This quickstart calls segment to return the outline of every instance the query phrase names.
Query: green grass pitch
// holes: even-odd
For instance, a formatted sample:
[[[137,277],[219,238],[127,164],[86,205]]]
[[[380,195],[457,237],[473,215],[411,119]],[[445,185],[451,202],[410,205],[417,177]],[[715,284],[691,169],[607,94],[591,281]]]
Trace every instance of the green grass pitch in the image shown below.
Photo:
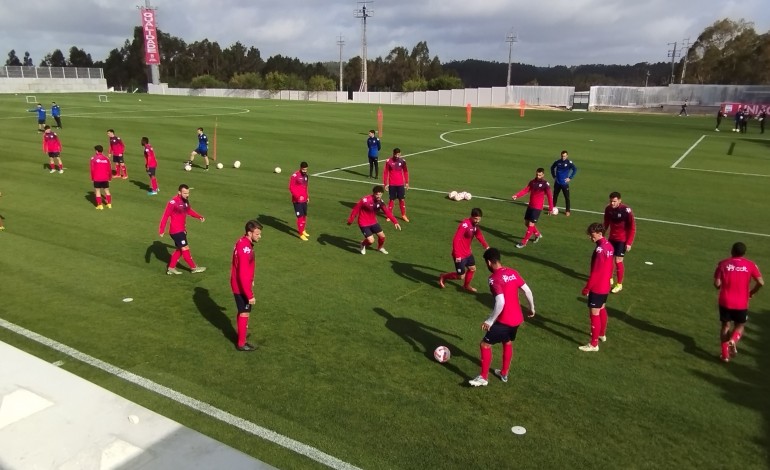
[[[474,109],[472,125],[461,108],[384,106],[383,159],[399,146],[409,162],[412,187],[407,196],[409,222],[400,233],[384,221],[389,255],[356,252],[361,232],[344,224],[354,201],[372,190],[366,165],[366,132],[376,127],[377,105],[113,95],[107,104],[90,95],[37,95],[41,103],[59,102],[63,111],[64,174],[48,174],[35,119],[23,96],[1,95],[0,213],[8,230],[0,234],[1,318],[363,468],[572,468],[598,466],[614,468],[766,468],[770,463],[770,292],[761,291],[753,301],[746,335],[732,364],[720,364],[713,270],[735,241],[745,241],[749,256],[770,276],[769,139],[753,128],[747,135],[713,131],[713,118],[536,111]],[[534,291],[538,315],[519,330],[510,381],[475,390],[465,384],[479,372],[480,325],[492,306],[483,265],[474,280],[478,295],[465,294],[454,282],[442,291],[436,284],[437,274],[451,270],[451,239],[458,222],[476,205],[485,211],[481,225],[489,243],[503,251],[504,263],[518,269]],[[610,296],[608,341],[596,355],[577,351],[588,339],[587,307],[580,296],[592,249],[584,228],[600,219],[610,191],[619,191],[638,217],[638,238],[627,258],[623,293]],[[62,367],[280,468],[321,468],[321,464],[0,328],[0,339],[51,361],[64,360]],[[572,185],[573,215],[541,218],[542,242],[517,251],[514,246],[523,234],[524,205],[509,199],[542,167],[547,168],[565,148],[580,170]],[[260,350],[250,354],[236,352],[232,343],[235,312],[228,281],[231,250],[246,220],[257,216],[266,227],[257,248],[256,305],[249,332]],[[192,186],[191,204],[207,221],[188,220],[189,241],[195,261],[209,269],[201,275],[166,276],[172,240],[156,236],[163,207],[181,182]],[[87,164],[95,144],[107,145],[108,127],[125,140],[129,179],[112,181],[113,210],[95,211]],[[309,243],[297,239],[287,179],[304,159],[310,163]],[[226,168],[185,172],[182,164],[197,143],[195,129],[203,126],[212,141],[216,122],[218,159]],[[159,196],[148,197],[140,137],[148,135],[158,157]],[[443,366],[432,359],[433,348],[443,344],[452,350],[452,360]],[[472,192],[474,200],[454,203],[445,197],[452,190]],[[528,428],[525,436],[511,434],[514,424]],[[499,367],[501,349],[495,346],[493,367]]]

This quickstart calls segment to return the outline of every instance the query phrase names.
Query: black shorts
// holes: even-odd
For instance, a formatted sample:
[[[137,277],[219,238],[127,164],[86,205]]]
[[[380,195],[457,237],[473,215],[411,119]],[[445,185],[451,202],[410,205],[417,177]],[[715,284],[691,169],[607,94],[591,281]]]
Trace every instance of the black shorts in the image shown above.
[[[462,275],[466,270],[470,266],[475,266],[475,259],[473,255],[461,259],[459,262],[455,261],[454,263],[456,271],[458,275]],[[453,258],[454,261],[457,258]]]
[[[529,207],[528,206],[525,212],[524,219],[532,222],[536,224],[541,214],[542,210]]]
[[[362,233],[365,237],[369,237],[379,233],[383,231],[379,223],[375,223],[375,224],[367,226],[363,226],[359,227]]]
[[[94,181],[92,186],[96,189],[108,189],[109,187],[109,181]]]
[[[747,309],[740,310],[727,308],[720,305],[719,308],[720,322],[733,322],[736,324],[742,324],[747,322],[748,318],[748,313]]]
[[[482,341],[488,344],[495,344],[503,342],[503,343],[515,340],[517,333],[518,326],[511,326],[500,323],[494,323],[486,333]]]
[[[368,159],[371,161],[378,161],[378,156],[368,156]]]
[[[399,199],[404,199],[405,197],[405,186],[402,185],[400,186],[389,185],[389,198],[390,200]]]
[[[610,242],[613,247],[614,252],[614,256],[619,257],[624,257],[624,256],[626,252],[626,241],[618,241],[610,240]]]
[[[186,236],[186,232],[177,232],[179,233],[174,233],[170,234],[170,237],[174,240],[176,248],[183,248],[188,246],[188,244]]]
[[[50,158],[59,158],[60,156],[60,152],[48,152],[49,159]]]
[[[589,308],[600,308],[605,304],[609,294],[598,294],[593,292],[589,292],[587,302]]]
[[[296,217],[306,216],[307,214],[307,202],[293,202],[294,209]]]
[[[45,124],[46,122],[46,120],[44,119],[42,120],[38,120],[38,124],[41,125]]]
[[[249,299],[243,294],[237,294],[233,293],[236,305],[237,311],[239,313],[250,313],[252,309],[252,305],[249,303]]]
[[[208,152],[207,150],[203,150],[199,148],[196,148],[193,152],[204,157],[208,157]]]
[[[124,159],[123,155],[113,155],[112,159],[113,163],[124,163]]]
[[[148,176],[153,177],[155,176],[156,172],[156,167],[148,167],[146,170]]]

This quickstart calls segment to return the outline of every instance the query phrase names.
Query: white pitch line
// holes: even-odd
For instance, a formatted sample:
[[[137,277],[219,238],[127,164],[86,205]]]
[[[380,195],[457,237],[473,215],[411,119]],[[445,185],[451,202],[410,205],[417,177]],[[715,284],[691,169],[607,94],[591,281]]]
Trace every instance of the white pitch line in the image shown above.
[[[456,144],[456,143],[444,138],[446,135],[457,132],[463,132],[479,130],[490,129],[500,129],[505,128],[500,126],[493,126],[491,127],[472,128],[462,129],[458,129],[445,132],[439,135],[440,139],[450,144]]]
[[[685,151],[683,155],[669,167],[672,168],[676,168],[679,163],[686,158],[689,153],[704,139],[705,139],[706,135],[702,135],[687,151]]]
[[[474,140],[466,142],[447,145],[445,146],[433,148],[404,155],[402,156],[406,157],[433,152],[440,150],[476,143],[499,138],[523,133],[546,128],[581,120],[584,118],[577,118],[574,119],[526,129],[498,135]],[[311,175],[312,176],[321,176],[338,171],[342,171],[363,166],[368,166],[368,163],[364,163],[333,169]]]
[[[150,391],[166,397],[176,402],[194,410],[268,441],[334,469],[347,470],[359,470],[359,468],[321,451],[313,447],[287,437],[215,407],[209,404],[188,396],[162,385],[81,352],[63,344],[0,318],[0,326],[24,337],[37,342],[57,351]]]
[[[673,169],[682,170],[697,171],[715,173],[722,174],[735,175],[757,177],[770,177],[770,175],[748,173],[732,172],[717,170],[701,169],[695,168],[677,167]]]

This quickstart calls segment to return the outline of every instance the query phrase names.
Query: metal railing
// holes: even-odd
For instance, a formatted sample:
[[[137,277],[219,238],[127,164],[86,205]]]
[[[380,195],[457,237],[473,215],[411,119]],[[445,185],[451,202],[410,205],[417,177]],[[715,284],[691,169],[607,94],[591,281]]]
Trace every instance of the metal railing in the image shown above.
[[[34,79],[45,78],[64,79],[104,79],[103,69],[99,68],[71,67],[44,67],[22,66],[5,66],[0,68],[0,78],[11,78]]]

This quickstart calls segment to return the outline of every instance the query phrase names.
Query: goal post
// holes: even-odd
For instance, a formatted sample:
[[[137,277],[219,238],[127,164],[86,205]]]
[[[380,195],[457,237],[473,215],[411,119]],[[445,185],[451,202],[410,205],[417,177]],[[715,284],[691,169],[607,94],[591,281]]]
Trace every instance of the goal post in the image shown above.
[[[30,104],[34,104],[38,103],[36,96],[33,96],[29,95],[25,97],[26,103]]]
[[[107,95],[98,95],[98,99],[100,103],[102,102],[106,103],[109,102],[108,97]]]

